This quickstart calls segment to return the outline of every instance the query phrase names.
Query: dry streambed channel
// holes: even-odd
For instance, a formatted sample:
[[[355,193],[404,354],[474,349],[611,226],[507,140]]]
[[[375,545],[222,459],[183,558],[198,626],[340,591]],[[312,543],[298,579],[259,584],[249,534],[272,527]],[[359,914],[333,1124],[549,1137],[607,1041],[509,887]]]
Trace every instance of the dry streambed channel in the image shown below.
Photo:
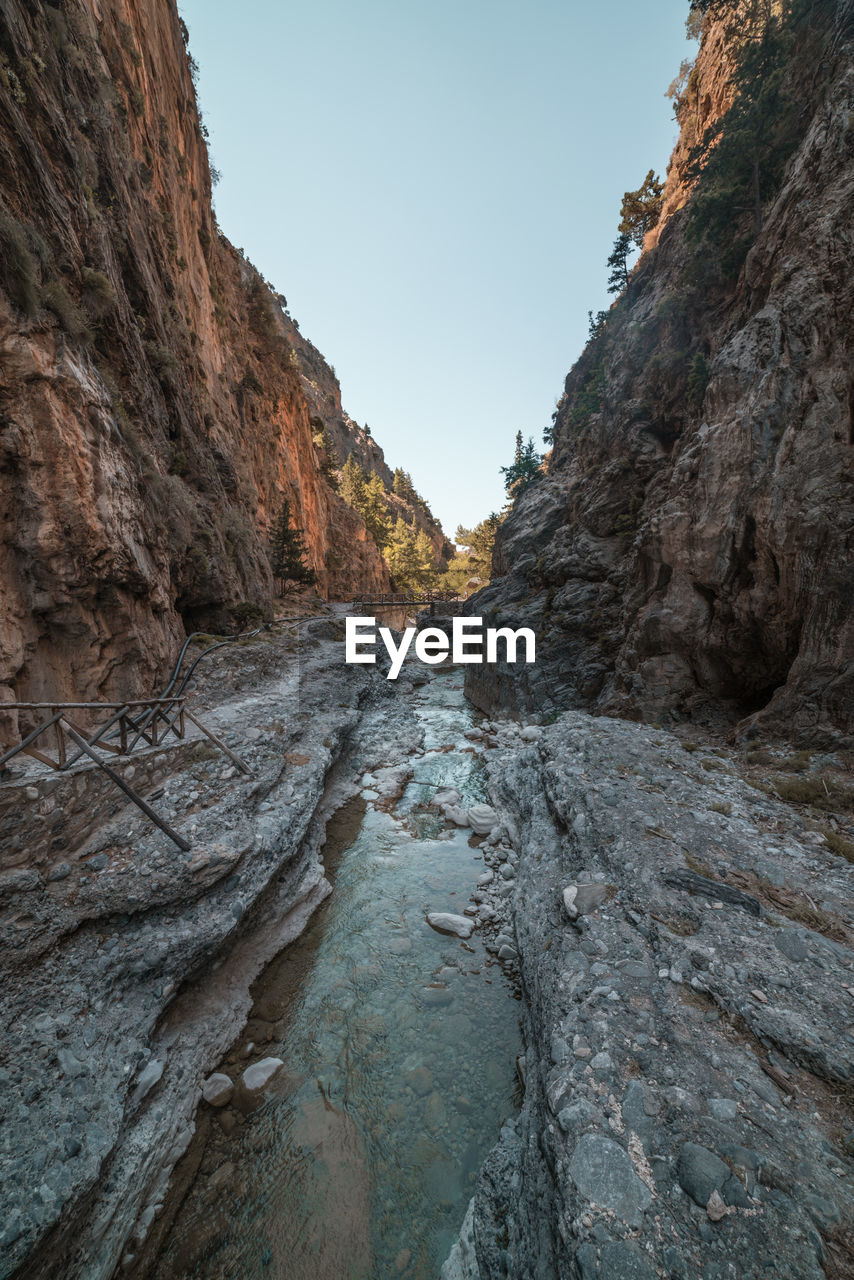
[[[222,1276],[334,1280],[400,1275],[435,1280],[460,1228],[482,1162],[514,1108],[515,1066],[520,1049],[519,1006],[510,978],[495,956],[494,927],[489,951],[479,930],[466,939],[437,932],[427,921],[428,912],[463,913],[487,872],[480,838],[448,822],[431,801],[442,787],[458,790],[462,809],[486,800],[481,760],[465,735],[474,725],[458,671],[439,673],[412,696],[424,733],[423,751],[412,757],[414,777],[397,800],[385,801],[364,777],[362,793],[339,810],[329,825],[323,862],[335,888],[304,934],[269,966],[253,987],[254,1004],[247,1027],[219,1070],[237,1084],[225,1106],[200,1105],[197,1135],[173,1178],[172,1200],[161,1220],[159,1255],[143,1269],[152,1280]],[[264,1091],[253,1096],[242,1087],[243,1071],[263,1054],[283,1061]]]

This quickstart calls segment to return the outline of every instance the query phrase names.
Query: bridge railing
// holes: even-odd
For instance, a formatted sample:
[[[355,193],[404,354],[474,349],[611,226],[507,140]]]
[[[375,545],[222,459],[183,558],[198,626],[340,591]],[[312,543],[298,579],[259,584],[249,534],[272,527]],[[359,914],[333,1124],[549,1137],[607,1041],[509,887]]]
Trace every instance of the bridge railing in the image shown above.
[[[0,771],[18,754],[28,755],[54,770],[64,772],[84,756],[92,760],[131,801],[181,848],[188,852],[190,844],[155,812],[151,807],[97,752],[106,752],[119,757],[129,757],[135,749],[160,745],[169,735],[184,739],[188,720],[245,774],[251,774],[250,768],[195,716],[188,709],[184,695],[118,703],[2,703],[0,709],[4,712],[13,711],[31,721],[33,713],[41,713],[44,717],[14,745],[0,756]],[[94,727],[82,725],[81,719],[90,720],[106,712],[107,719]]]
[[[444,603],[461,600],[459,596],[452,592],[396,593],[363,593],[352,597],[350,602],[354,605],[432,605],[438,603]]]

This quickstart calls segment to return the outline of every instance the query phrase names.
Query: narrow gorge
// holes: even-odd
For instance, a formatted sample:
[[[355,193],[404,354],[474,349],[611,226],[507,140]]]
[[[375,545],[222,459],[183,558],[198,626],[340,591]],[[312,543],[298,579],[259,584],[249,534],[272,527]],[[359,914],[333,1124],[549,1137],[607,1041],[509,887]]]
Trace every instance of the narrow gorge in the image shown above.
[[[300,329],[284,297],[220,231],[188,30],[173,0],[0,0],[0,1280],[737,1280],[850,1280],[854,1275],[854,320],[854,5],[851,0],[696,0],[685,9],[699,49],[671,86],[679,135],[661,190],[652,181],[630,264],[624,236],[613,305],[596,314],[524,485],[507,476],[508,507],[451,541],[395,455],[345,411],[336,371]],[[449,634],[460,616],[536,637],[536,661],[499,644],[496,662],[407,656],[397,680],[379,642],[375,664],[348,657],[346,618]]]

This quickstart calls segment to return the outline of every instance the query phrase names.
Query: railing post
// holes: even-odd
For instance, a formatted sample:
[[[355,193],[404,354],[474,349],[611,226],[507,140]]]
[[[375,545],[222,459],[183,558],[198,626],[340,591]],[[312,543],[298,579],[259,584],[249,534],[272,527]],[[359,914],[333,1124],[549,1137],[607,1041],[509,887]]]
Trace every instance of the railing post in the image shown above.
[[[57,743],[57,754],[58,762],[60,769],[64,766],[66,759],[66,753],[65,742],[62,730],[63,721],[57,707],[51,707],[52,714],[57,716],[55,724]]]
[[[189,710],[185,709],[186,718],[192,723],[222,751],[227,755],[244,774],[252,776],[252,770],[214,734],[199,721]]]
[[[141,809],[143,813],[185,852],[191,851],[190,843],[161,818],[157,814],[130,786],[126,781],[103,761],[97,755],[84,738],[73,729],[64,719],[60,719],[59,723],[78,748],[93,760],[111,780],[118,787]]]

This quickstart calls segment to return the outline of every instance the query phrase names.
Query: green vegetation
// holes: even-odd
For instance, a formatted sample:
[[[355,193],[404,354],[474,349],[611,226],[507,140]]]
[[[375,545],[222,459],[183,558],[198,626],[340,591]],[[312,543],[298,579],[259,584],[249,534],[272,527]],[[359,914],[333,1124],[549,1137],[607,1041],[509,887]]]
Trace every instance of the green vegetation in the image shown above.
[[[15,305],[25,316],[32,317],[38,309],[38,266],[32,232],[6,212],[0,210],[0,284]]]
[[[53,313],[59,320],[63,328],[71,338],[87,341],[92,337],[86,318],[77,303],[72,299],[62,283],[56,278],[43,285],[40,294],[40,299],[44,307]]]
[[[621,208],[621,220],[618,227],[619,234],[628,236],[631,243],[638,249],[642,249],[646,234],[655,227],[659,220],[663,203],[664,185],[651,169],[647,174],[639,189],[624,193]]]
[[[391,525],[384,486],[379,475],[372,472],[364,486],[363,499],[358,509],[369,533],[380,550],[384,550],[388,544],[391,531]]]
[[[364,494],[367,476],[365,472],[351,453],[347,459],[341,471],[340,485],[339,492],[344,501],[359,513],[364,499]]]
[[[704,401],[705,393],[710,377],[709,367],[705,355],[701,352],[696,352],[689,369],[686,388],[687,397],[691,407],[697,410],[701,409]]]
[[[601,362],[594,365],[584,379],[574,396],[569,418],[574,429],[579,432],[587,426],[591,417],[602,409],[605,386],[604,366]]]
[[[107,276],[96,270],[84,267],[82,273],[82,279],[83,289],[82,302],[88,316],[94,321],[101,320],[116,307],[116,294]]]
[[[394,474],[392,493],[412,510],[412,524],[398,511],[393,524],[389,513],[396,511],[379,475],[373,472],[367,473],[351,454],[341,470],[340,495],[361,517],[371,537],[384,555],[396,589],[409,592],[423,591],[436,587],[438,580],[437,558],[430,538],[424,529],[416,531],[414,509],[420,509],[431,519],[429,507],[416,491],[409,474],[398,468]]]
[[[399,590],[416,592],[430,589],[436,582],[436,568],[433,547],[426,533],[422,530],[416,534],[399,515],[389,536],[386,552],[386,559],[395,585]]]
[[[828,848],[835,854],[844,858],[848,861],[854,863],[854,843],[829,827],[821,827],[820,830],[825,839]]]
[[[173,390],[178,367],[178,361],[173,351],[163,344],[152,341],[145,341],[144,346],[149,362],[163,388],[168,391]]]
[[[629,286],[628,258],[633,248],[642,249],[645,236],[657,223],[660,217],[663,200],[663,185],[651,169],[638,190],[625,192],[621,206],[621,220],[618,226],[618,235],[611,254],[607,261],[610,272],[608,282],[608,292],[620,294]],[[605,313],[599,312],[597,319],[596,333],[593,332],[592,313],[588,313],[591,318],[591,337],[598,335],[604,325]]]
[[[242,601],[230,606],[230,613],[232,621],[238,633],[247,630],[253,629],[263,621],[264,615],[263,610],[257,603],[249,601]]]
[[[792,778],[774,777],[773,783],[777,796],[788,803],[808,805],[814,808],[830,812],[854,812],[854,790],[847,788],[832,774],[823,773],[806,777]]]
[[[766,208],[778,192],[787,163],[803,133],[803,105],[794,94],[790,74],[796,23],[807,0],[791,0],[774,13],[766,0],[755,0],[737,7],[732,0],[695,0],[692,9],[719,17],[732,16],[731,33],[737,51],[732,76],[734,99],[728,111],[698,138],[689,158],[688,176],[696,183],[689,207],[687,234],[690,242],[713,251],[710,259],[720,279],[727,280],[737,275],[749,249],[762,226]]]
[[[44,239],[34,230],[19,221],[6,211],[0,210],[0,286],[20,312],[29,319],[36,318],[41,307],[55,315],[70,338],[84,342],[91,341],[90,321],[96,322],[104,318],[116,305],[116,296],[110,281],[103,273],[84,266],[81,272],[82,291],[80,301],[75,300],[64,281],[56,271],[52,253]]]
[[[249,391],[259,395],[263,395],[263,385],[251,367],[247,367],[238,387],[244,391]]]
[[[340,485],[338,475],[338,461],[335,446],[326,428],[319,419],[312,419],[313,441],[319,470],[324,481],[334,492],[339,492]]]
[[[307,552],[301,528],[292,526],[290,504],[287,499],[283,499],[280,510],[271,532],[269,546],[269,555],[271,572],[279,584],[281,593],[285,594],[289,583],[298,586],[310,586],[316,581],[316,573],[304,562]]]
[[[474,578],[478,579],[478,586],[485,586],[490,579],[492,571],[492,556],[497,529],[505,517],[493,512],[471,530],[458,526],[455,536],[458,551],[450,560],[445,571],[437,582],[440,589],[464,595],[468,582]]]
[[[410,474],[397,467],[394,472],[392,492],[397,496],[410,503],[416,503],[419,497],[415,489]]]
[[[514,459],[509,466],[499,468],[504,477],[505,488],[509,498],[514,502],[539,477],[543,474],[542,466],[543,460],[542,456],[536,452],[533,439],[529,438],[523,446],[522,432],[517,430]]]
[[[622,293],[628,286],[629,281],[628,264],[628,258],[631,248],[631,236],[625,232],[621,232],[616,239],[613,250],[607,261],[610,272],[608,280],[608,293]]]

